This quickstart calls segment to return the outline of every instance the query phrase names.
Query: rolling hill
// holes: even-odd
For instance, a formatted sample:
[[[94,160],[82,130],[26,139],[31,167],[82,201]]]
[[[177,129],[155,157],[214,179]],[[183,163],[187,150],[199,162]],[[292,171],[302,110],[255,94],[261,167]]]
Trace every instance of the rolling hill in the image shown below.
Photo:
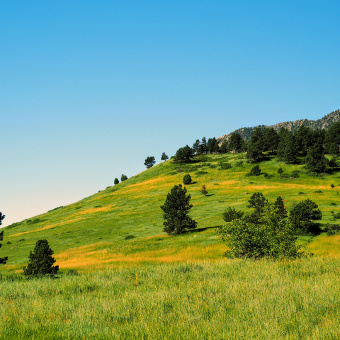
[[[22,266],[27,263],[28,255],[38,239],[47,239],[55,253],[56,260],[61,269],[69,269],[74,268],[85,271],[112,266],[132,266],[139,263],[181,262],[189,260],[208,260],[221,259],[226,248],[217,235],[216,227],[223,223],[221,215],[228,205],[246,210],[247,201],[254,192],[261,192],[272,202],[282,193],[287,206],[304,199],[309,198],[317,203],[323,214],[322,223],[332,222],[331,210],[339,211],[340,203],[340,176],[336,174],[314,177],[307,175],[302,165],[287,165],[274,159],[261,163],[260,168],[270,176],[246,177],[252,166],[246,163],[245,154],[206,155],[188,165],[177,165],[171,160],[159,164],[115,186],[110,186],[99,192],[82,200],[64,207],[60,207],[41,215],[11,225],[5,228],[3,246],[0,251],[0,256],[9,256],[9,261],[1,270],[21,272]],[[169,236],[162,231],[162,212],[160,208],[173,185],[181,183],[185,173],[190,173],[194,183],[186,187],[191,196],[193,207],[190,214],[198,223],[198,230],[177,236]],[[327,256],[340,256],[339,236],[328,236],[322,234],[317,237],[301,237],[299,241],[306,245],[313,252]],[[221,162],[229,162],[233,168],[222,171],[220,167]],[[204,196],[199,192],[203,183],[207,186],[208,195]],[[300,171],[299,178],[294,179],[289,176],[295,169]],[[287,178],[281,178],[277,172],[279,167],[283,168]]]

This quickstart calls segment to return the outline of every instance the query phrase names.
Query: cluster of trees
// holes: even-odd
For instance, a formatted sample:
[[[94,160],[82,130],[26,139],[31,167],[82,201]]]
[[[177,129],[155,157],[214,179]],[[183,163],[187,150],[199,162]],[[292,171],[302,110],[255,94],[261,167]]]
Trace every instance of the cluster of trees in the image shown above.
[[[300,159],[310,171],[320,173],[326,171],[327,167],[336,167],[336,163],[333,159],[330,163],[324,156],[327,153],[334,155],[339,155],[340,135],[340,121],[331,126],[327,131],[323,130],[313,130],[303,125],[297,130],[294,133],[284,128],[280,129],[278,133],[272,128],[256,128],[253,133],[247,147],[247,158],[250,163],[261,162],[264,158],[264,153],[268,152],[273,155],[275,155],[281,160],[288,164],[296,163]]]
[[[148,156],[145,160],[144,164],[146,167],[148,169],[155,165],[156,161],[154,156]],[[164,161],[165,161],[170,158],[168,156],[164,151],[161,156],[161,160]]]
[[[273,258],[292,257],[298,256],[298,249],[295,242],[297,237],[296,235],[314,232],[317,229],[314,221],[321,219],[322,214],[315,202],[307,199],[293,206],[289,213],[285,207],[283,199],[280,195],[271,205],[261,192],[257,192],[252,195],[248,202],[249,203],[247,207],[253,210],[249,213],[245,213],[232,207],[228,207],[223,215],[223,219],[229,223],[219,228],[219,233],[230,249],[226,254],[231,257],[243,257],[252,258],[269,257]]]

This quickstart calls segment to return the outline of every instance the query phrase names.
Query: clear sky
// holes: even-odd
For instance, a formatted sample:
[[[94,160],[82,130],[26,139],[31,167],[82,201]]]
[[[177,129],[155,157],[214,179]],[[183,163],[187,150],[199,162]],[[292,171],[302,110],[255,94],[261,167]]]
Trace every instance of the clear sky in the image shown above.
[[[65,1],[0,1],[0,160],[0,211],[6,215],[3,226],[79,200],[113,184],[114,179],[123,173],[130,177],[145,169],[143,164],[146,156],[155,156],[158,163],[163,150],[171,157],[180,146],[191,145],[198,138],[220,136],[241,127],[275,123],[303,118],[317,119],[340,107],[340,1],[260,1],[174,1]]]

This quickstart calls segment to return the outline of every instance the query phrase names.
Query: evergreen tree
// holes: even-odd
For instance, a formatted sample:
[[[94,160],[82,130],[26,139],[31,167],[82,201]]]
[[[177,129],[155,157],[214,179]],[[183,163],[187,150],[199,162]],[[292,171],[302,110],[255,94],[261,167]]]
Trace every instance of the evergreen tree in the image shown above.
[[[155,158],[154,156],[148,156],[145,160],[144,164],[148,170],[150,168],[156,163]]]
[[[291,164],[296,163],[297,159],[297,152],[296,148],[294,135],[291,133],[290,133],[286,136],[285,140],[285,144],[286,143],[284,151],[283,160],[286,164]]]
[[[228,145],[229,145],[229,150],[235,152],[235,153],[239,153],[242,149],[244,145],[244,144],[243,140],[240,134],[236,132],[233,132],[230,137]]]
[[[2,257],[4,258],[0,258],[0,264],[6,264],[6,263],[8,259],[8,257]],[[0,225],[1,225],[4,218],[5,218],[5,214],[4,216],[0,211]],[[1,231],[0,234],[0,241],[3,241],[3,237],[4,231]],[[0,242],[0,247],[1,249],[2,245]]]
[[[286,218],[287,216],[287,211],[285,206],[284,203],[282,196],[279,196],[276,200],[274,204],[274,208],[276,209],[278,218]]]
[[[219,150],[219,146],[217,141],[215,137],[211,138],[209,138],[208,141],[207,145],[207,149],[209,153],[217,153]]]
[[[204,137],[203,136],[202,141],[199,146],[199,154],[206,154],[207,152],[207,144],[206,137]]]
[[[200,141],[198,138],[195,143],[193,145],[192,149],[194,154],[198,155],[199,153],[200,155]]]
[[[333,154],[339,154],[340,150],[340,122],[336,122],[328,129],[325,135],[325,148],[328,153]]]
[[[33,252],[30,252],[28,266],[23,268],[24,270],[24,275],[28,276],[47,275],[53,275],[57,273],[59,269],[59,266],[52,266],[56,261],[52,256],[54,252],[53,252],[48,243],[46,239],[42,240],[38,240],[36,244]]]
[[[263,150],[266,151],[270,151],[273,155],[275,150],[277,150],[279,142],[279,137],[277,132],[272,128],[265,128],[263,131]]]
[[[228,147],[229,149],[228,142],[225,138],[222,143],[220,148],[220,152],[224,154],[228,152]]]
[[[301,125],[298,130],[294,133],[296,151],[303,157],[307,155],[308,149],[312,144],[312,130],[309,128],[303,125]]]
[[[246,216],[246,220],[249,222],[257,224],[260,223],[260,219],[262,215],[264,208],[264,207],[268,205],[268,201],[267,200],[261,192],[257,192],[252,195],[248,201],[248,208],[253,208],[254,212],[251,214]]]
[[[164,152],[163,152],[161,156],[161,160],[164,161],[165,161],[169,159],[168,155]]]
[[[176,151],[175,158],[175,162],[178,163],[189,163],[193,157],[193,151],[187,144],[186,146],[181,148]]]
[[[247,156],[248,162],[252,163],[261,161],[263,158],[264,143],[263,142],[263,132],[261,128],[257,127],[254,131],[249,142],[247,152]]]
[[[287,129],[283,128],[281,128],[278,133],[279,138],[279,142],[277,150],[277,157],[281,160],[283,160],[285,151],[286,143],[286,139],[287,137],[290,133]]]
[[[116,178],[115,177],[114,182],[115,185],[119,184],[119,182],[118,178]]]
[[[200,190],[201,193],[206,196],[208,193],[208,192],[205,185],[203,184]]]
[[[305,164],[308,169],[313,172],[321,173],[325,172],[328,164],[328,162],[324,155],[324,151],[322,146],[317,144],[314,146],[310,147],[304,160]]]
[[[121,175],[121,180],[122,182],[128,179],[128,177],[124,174]]]
[[[192,196],[186,195],[187,191],[185,187],[183,189],[181,184],[174,186],[168,194],[164,204],[160,207],[164,211],[163,217],[165,221],[163,222],[164,228],[163,230],[169,234],[180,234],[189,229],[195,229],[197,225],[196,221],[189,217],[188,213],[192,206],[193,205],[189,203]]]

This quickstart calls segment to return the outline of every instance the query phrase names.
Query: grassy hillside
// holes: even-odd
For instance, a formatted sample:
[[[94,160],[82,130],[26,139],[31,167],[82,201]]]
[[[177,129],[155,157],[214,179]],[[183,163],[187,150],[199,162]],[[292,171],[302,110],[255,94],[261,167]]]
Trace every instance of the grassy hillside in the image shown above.
[[[6,227],[0,256],[9,256],[8,264],[2,267],[2,271],[20,271],[27,261],[30,252],[38,239],[46,238],[55,252],[57,263],[62,269],[75,268],[82,271],[109,266],[129,266],[137,263],[176,262],[185,260],[220,259],[226,248],[217,236],[216,227],[223,223],[221,215],[227,205],[231,205],[246,210],[247,201],[254,192],[261,191],[271,202],[282,194],[288,207],[293,203],[309,198],[317,203],[323,214],[322,223],[332,222],[331,210],[340,212],[340,174],[325,175],[324,177],[314,177],[307,175],[302,165],[286,165],[273,159],[260,164],[262,171],[270,175],[267,179],[262,175],[258,177],[246,177],[252,166],[246,163],[245,154],[211,155],[200,161],[187,165],[176,165],[171,160],[160,164],[133,177],[113,187],[109,187],[93,195],[71,205],[59,208],[31,219]],[[198,223],[198,230],[178,236],[168,236],[162,232],[162,212],[160,208],[173,185],[181,183],[185,173],[190,173],[194,183],[186,187],[191,196],[193,207],[190,214]],[[305,237],[299,240],[315,253],[327,256],[339,256],[340,252],[339,237],[322,235],[315,238]],[[226,170],[220,170],[220,162],[229,162],[233,168]],[[289,175],[295,170],[300,170],[300,177],[292,180]],[[204,197],[199,190],[204,183],[207,187],[208,195]],[[283,168],[287,178],[282,178],[276,173],[279,167]]]

